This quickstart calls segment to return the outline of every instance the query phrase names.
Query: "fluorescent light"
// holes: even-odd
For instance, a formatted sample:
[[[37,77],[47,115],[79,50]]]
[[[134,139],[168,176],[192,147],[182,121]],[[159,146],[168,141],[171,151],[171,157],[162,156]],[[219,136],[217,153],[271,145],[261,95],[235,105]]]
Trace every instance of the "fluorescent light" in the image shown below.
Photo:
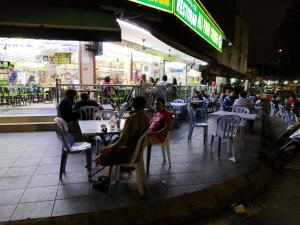
[[[288,81],[284,81],[284,84],[288,84]]]
[[[298,80],[295,80],[294,83],[298,83]]]
[[[123,20],[117,19],[117,21],[121,27],[124,26],[128,28],[133,29],[137,31],[141,32],[147,35],[151,35],[152,34],[148,31],[140,27],[133,24],[127,22]]]

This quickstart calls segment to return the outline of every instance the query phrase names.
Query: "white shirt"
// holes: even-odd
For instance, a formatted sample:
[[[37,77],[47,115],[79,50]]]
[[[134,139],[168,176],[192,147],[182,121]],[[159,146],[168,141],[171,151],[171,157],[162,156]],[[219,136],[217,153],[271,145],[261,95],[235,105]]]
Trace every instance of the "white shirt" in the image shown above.
[[[159,86],[167,86],[171,84],[167,82],[169,81],[158,81],[156,85]]]
[[[240,97],[234,101],[233,108],[238,106],[242,106],[246,107],[250,110],[254,109],[254,106],[251,101],[245,98],[241,97]]]

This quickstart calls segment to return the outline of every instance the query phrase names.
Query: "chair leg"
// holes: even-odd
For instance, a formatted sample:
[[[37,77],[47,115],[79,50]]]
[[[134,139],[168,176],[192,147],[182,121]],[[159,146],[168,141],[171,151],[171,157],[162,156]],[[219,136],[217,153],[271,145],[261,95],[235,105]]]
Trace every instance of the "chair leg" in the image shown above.
[[[244,143],[245,131],[245,127],[243,126],[238,127],[241,129],[239,129],[240,131],[240,144],[242,149],[243,149]]]
[[[166,147],[165,149],[166,146],[165,145],[161,145],[161,147],[163,158],[163,163],[167,162],[166,161]]]
[[[139,164],[135,166],[136,172],[137,188],[138,186],[139,193],[141,196],[144,195],[144,187],[143,180],[144,180],[142,172],[142,167],[141,169],[142,164]]]
[[[191,140],[193,132],[194,127],[192,125],[189,130],[188,139],[189,140]]]
[[[65,171],[65,166],[67,155],[66,150],[65,152],[62,148],[61,162],[60,165],[60,169],[59,176],[60,180],[62,179],[62,175]]]
[[[113,167],[115,166],[110,166],[109,169],[109,186],[108,193],[110,194],[111,193],[111,189],[113,177]]]
[[[220,137],[219,136],[218,143],[218,157],[220,157],[221,143],[222,138]]]
[[[65,153],[63,167],[63,173],[67,172],[66,171],[66,166],[68,154],[66,151]]]
[[[87,149],[85,152],[86,154],[87,172],[88,170],[88,178],[91,178],[91,174],[92,162],[92,154],[91,149]]]
[[[169,142],[167,142],[165,148],[167,152],[168,161],[169,163],[169,167],[171,167],[171,160],[170,149]]]
[[[207,142],[208,130],[208,127],[203,127],[203,138],[204,146]]]
[[[211,144],[210,149],[212,153],[212,151],[214,140],[214,135],[212,135],[211,138]]]
[[[146,161],[147,159],[146,164],[146,174],[149,175],[150,160],[151,158],[151,147],[153,146],[149,145],[147,147],[147,157]]]

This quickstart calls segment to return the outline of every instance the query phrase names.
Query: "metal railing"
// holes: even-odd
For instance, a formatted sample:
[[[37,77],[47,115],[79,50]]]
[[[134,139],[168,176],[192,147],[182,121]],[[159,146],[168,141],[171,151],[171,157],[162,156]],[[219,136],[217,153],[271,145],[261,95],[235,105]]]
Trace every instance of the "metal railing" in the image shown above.
[[[130,104],[134,96],[140,95],[145,97],[147,101],[147,107],[152,108],[154,102],[157,97],[163,97],[167,101],[172,101],[179,98],[181,99],[190,98],[193,92],[196,90],[208,92],[209,86],[205,85],[199,86],[183,86],[179,85],[157,86],[151,86],[129,85],[112,85],[104,84],[100,85],[88,84],[61,84],[56,81],[56,98],[57,104],[64,96],[65,91],[70,88],[75,90],[79,93],[82,92],[86,92],[89,94],[90,98],[96,100],[102,104],[106,104],[110,103],[118,107],[123,103],[127,102]]]

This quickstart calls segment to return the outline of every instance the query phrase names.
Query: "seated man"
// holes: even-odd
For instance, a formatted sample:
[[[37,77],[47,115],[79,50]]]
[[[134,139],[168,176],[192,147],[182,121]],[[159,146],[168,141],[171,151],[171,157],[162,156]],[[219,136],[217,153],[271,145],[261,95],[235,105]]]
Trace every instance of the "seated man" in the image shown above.
[[[242,91],[240,94],[240,97],[234,101],[233,108],[240,106],[248,108],[250,112],[253,112],[255,110],[254,105],[250,100],[245,97],[247,97],[247,93],[246,91]]]
[[[85,93],[81,93],[80,98],[80,99],[82,99],[75,103],[75,104],[73,108],[74,111],[78,111],[79,109],[80,108],[86,106],[99,106],[99,104],[94,100],[90,100],[88,93],[84,92]],[[100,111],[102,107],[100,106],[101,107],[100,109]]]
[[[72,108],[74,104],[75,100],[75,98],[77,94],[76,90],[72,89],[67,89],[69,90],[66,90],[64,98],[61,101],[58,106],[58,114],[61,118],[65,120],[68,126],[70,133],[74,133],[76,134],[80,133],[80,129],[78,123],[78,118],[77,114],[72,111]]]
[[[233,91],[229,91],[228,95],[225,97],[221,106],[221,111],[232,111],[232,107],[235,100],[235,92]]]
[[[132,108],[133,106],[134,110],[129,118],[127,118],[122,132],[119,139],[114,143],[108,146],[101,149],[101,154],[96,159],[96,164],[99,164],[103,166],[115,165],[124,163],[128,163],[133,155],[136,145],[139,139],[149,127],[149,119],[147,115],[144,110],[146,103],[145,97],[138,96],[133,99]]]
[[[169,111],[167,110],[165,104],[165,100],[160,97],[156,99],[155,106],[157,112],[155,113],[150,121],[149,133],[148,138],[149,144],[163,143],[167,135],[169,130],[172,128],[173,118],[173,114]],[[161,130],[163,131],[161,132],[157,132]],[[165,128],[167,129],[162,129]]]

